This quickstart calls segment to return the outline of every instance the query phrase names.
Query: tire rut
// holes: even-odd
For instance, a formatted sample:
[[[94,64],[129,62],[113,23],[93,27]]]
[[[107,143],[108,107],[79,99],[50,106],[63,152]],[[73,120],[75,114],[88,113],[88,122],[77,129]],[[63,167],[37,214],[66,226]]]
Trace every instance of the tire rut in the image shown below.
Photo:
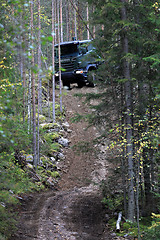
[[[74,123],[70,121],[70,118],[74,116],[75,113],[82,114],[91,113],[91,110],[87,106],[83,104],[83,99],[80,99],[74,96],[74,94],[81,94],[96,91],[98,90],[86,88],[80,89],[74,88],[63,99],[66,111],[66,119],[70,126],[69,136],[65,136],[71,140],[70,147],[64,150],[65,160],[61,163],[63,172],[61,180],[59,182],[59,190],[30,195],[32,199],[25,204],[26,208],[22,214],[21,218],[18,233],[12,240],[29,240],[33,239],[44,240],[102,240],[121,239],[112,236],[107,227],[105,220],[105,210],[101,201],[102,197],[97,184],[108,176],[109,169],[109,164],[104,156],[99,156],[92,150],[97,148],[92,144],[92,148],[83,152],[81,148],[79,152],[74,151],[74,146],[80,142],[90,142],[98,135],[95,127],[87,128],[87,123],[85,120]]]

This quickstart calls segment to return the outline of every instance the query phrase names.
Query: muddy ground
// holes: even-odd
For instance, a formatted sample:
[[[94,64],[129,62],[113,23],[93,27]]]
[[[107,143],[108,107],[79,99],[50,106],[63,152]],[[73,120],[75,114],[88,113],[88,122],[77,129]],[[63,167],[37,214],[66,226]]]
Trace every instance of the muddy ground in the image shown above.
[[[102,198],[98,185],[102,179],[106,179],[109,173],[110,163],[107,162],[105,155],[101,153],[97,154],[97,150],[101,147],[97,145],[86,145],[82,147],[75,148],[74,145],[80,145],[79,142],[88,142],[92,143],[92,140],[100,134],[95,127],[87,128],[87,123],[84,119],[79,122],[72,122],[71,119],[76,113],[80,114],[89,113],[92,111],[87,105],[83,104],[83,99],[73,96],[78,93],[96,92],[98,88],[89,88],[85,87],[81,89],[74,87],[71,91],[67,91],[67,95],[63,96],[63,101],[66,111],[66,120],[70,126],[66,137],[70,140],[70,146],[64,150],[65,159],[60,164],[62,174],[61,180],[59,182],[59,189],[35,194],[31,194],[23,200],[20,215],[20,220],[17,233],[10,239],[15,240],[32,240],[36,239],[41,240],[84,240],[125,239],[116,237],[114,233],[109,230],[107,225],[107,221],[105,217],[107,211],[101,202]]]

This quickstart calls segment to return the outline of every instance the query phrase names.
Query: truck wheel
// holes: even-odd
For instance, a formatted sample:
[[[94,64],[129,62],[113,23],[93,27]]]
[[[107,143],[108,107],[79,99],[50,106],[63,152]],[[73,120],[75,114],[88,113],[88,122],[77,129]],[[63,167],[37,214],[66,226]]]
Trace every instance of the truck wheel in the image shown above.
[[[84,83],[82,82],[77,82],[78,88],[82,88],[84,85]]]

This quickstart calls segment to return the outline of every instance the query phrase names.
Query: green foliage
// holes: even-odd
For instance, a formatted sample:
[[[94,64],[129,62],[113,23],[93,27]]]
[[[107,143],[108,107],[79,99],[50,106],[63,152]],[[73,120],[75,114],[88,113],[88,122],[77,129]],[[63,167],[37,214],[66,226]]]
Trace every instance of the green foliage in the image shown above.
[[[1,174],[0,189],[0,233],[5,236],[10,236],[15,228],[15,222],[14,217],[16,216],[13,212],[12,210],[15,205],[19,203],[18,199],[18,195],[26,192],[31,190],[33,188],[33,184],[29,178],[26,172],[19,167],[19,166],[14,164],[14,158],[5,152],[1,154],[0,159],[0,170]]]
[[[56,140],[60,137],[60,134],[58,132],[54,132],[52,133],[48,133],[44,134],[44,138],[47,143],[51,143]]]
[[[160,215],[156,214],[153,214],[152,212],[152,219],[153,217],[152,225],[149,227],[147,229],[142,235],[143,235],[142,239],[145,240],[151,240],[149,239],[159,240],[160,238]]]

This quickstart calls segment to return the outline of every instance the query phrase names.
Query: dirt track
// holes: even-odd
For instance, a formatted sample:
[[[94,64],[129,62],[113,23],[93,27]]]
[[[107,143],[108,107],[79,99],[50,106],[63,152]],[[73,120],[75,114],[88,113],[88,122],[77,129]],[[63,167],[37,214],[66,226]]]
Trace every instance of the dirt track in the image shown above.
[[[91,111],[88,107],[85,106],[79,98],[74,96],[73,94],[93,91],[97,91],[97,89],[85,88],[82,89],[74,88],[63,97],[63,101],[66,109],[66,118],[70,125],[70,132],[68,136],[71,142],[70,147],[66,149],[64,153],[66,158],[62,164],[62,177],[59,183],[59,191],[50,191],[45,193],[35,194],[28,196],[24,205],[18,232],[11,240],[29,240],[33,239],[44,240],[89,240],[120,239],[113,236],[109,232],[105,220],[105,210],[101,202],[101,195],[98,189],[98,183],[103,179],[107,177],[107,169],[109,165],[103,156],[98,157],[94,150],[98,147],[94,145],[92,151],[83,152],[81,148],[79,152],[73,150],[75,149],[72,147],[82,141],[91,142],[98,133],[94,127],[86,129],[87,124],[84,120],[80,122],[73,123],[69,120],[76,112],[80,114],[87,113]]]

